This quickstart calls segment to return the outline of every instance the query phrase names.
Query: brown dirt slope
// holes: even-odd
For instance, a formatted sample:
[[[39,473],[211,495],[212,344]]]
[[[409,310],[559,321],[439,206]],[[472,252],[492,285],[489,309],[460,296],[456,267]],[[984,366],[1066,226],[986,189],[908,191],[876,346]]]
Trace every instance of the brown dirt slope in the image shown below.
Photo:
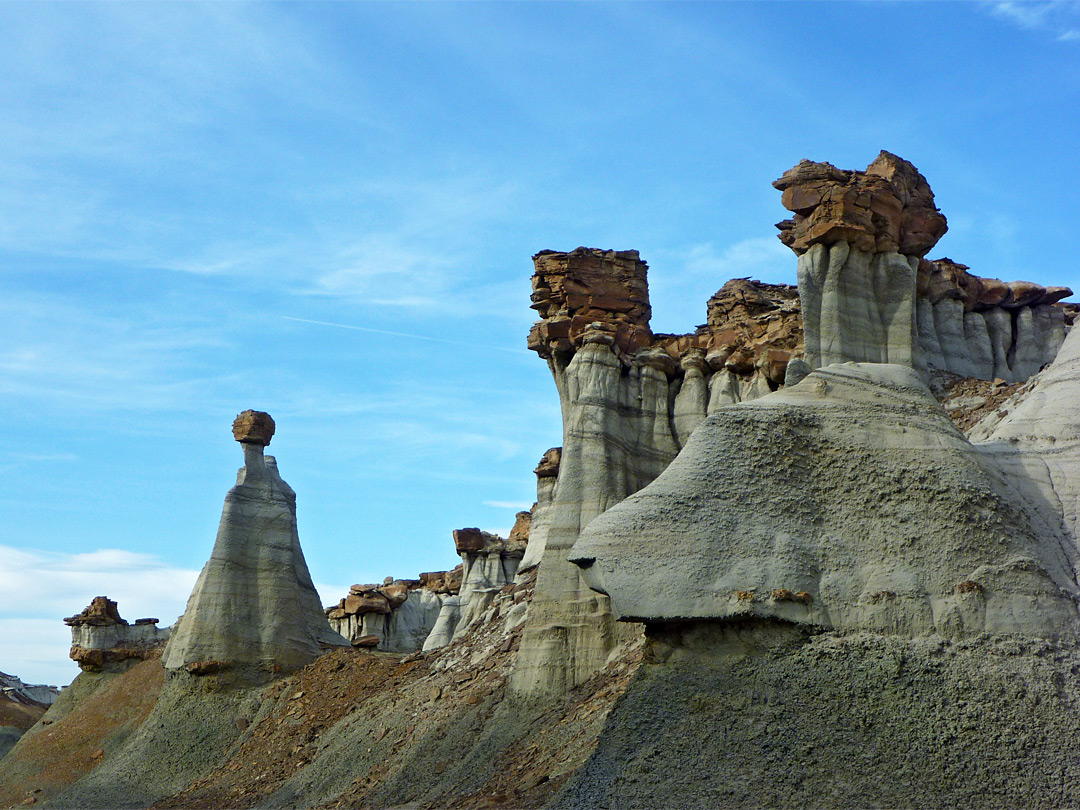
[[[38,725],[22,737],[3,762],[0,772],[0,807],[21,806],[32,799],[36,802],[46,800],[73,783],[99,765],[107,755],[118,749],[132,732],[145,720],[156,702],[163,681],[163,670],[158,659],[140,662],[123,672],[83,673],[68,687]]]
[[[158,802],[154,808],[252,807],[256,806],[385,807],[409,803],[422,807],[535,807],[551,796],[592,753],[606,717],[641,660],[638,648],[631,649],[567,699],[543,705],[521,705],[506,693],[506,680],[520,642],[521,625],[506,622],[507,609],[532,595],[532,582],[512,594],[464,639],[435,653],[406,655],[348,650],[331,651],[301,671],[264,689],[261,709],[220,766],[173,797]]]

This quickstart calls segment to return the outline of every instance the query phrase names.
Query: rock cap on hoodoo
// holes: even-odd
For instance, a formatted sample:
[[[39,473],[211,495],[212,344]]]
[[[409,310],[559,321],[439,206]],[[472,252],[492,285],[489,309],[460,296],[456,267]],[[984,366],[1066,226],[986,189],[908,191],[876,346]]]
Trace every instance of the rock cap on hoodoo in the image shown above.
[[[905,255],[924,256],[947,231],[947,222],[936,206],[933,193],[927,181],[911,163],[883,149],[865,171],[841,170],[831,164],[803,160],[774,182],[773,186],[782,192],[782,204],[796,215],[777,224],[781,241],[800,256],[815,244],[829,245],[843,240],[866,252],[898,252]]]
[[[265,412],[248,409],[238,414],[233,423],[232,429],[235,440],[242,443],[268,446],[275,432],[275,423],[271,416]]]

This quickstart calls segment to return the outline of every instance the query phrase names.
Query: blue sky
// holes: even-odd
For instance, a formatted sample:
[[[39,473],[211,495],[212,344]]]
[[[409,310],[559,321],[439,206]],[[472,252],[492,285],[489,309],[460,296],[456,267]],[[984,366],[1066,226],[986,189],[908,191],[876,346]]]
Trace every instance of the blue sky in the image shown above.
[[[29,681],[68,682],[77,670],[65,657],[70,638],[60,620],[102,593],[119,600],[122,615],[174,621],[213,543],[221,505],[242,457],[228,430],[237,411],[269,410],[279,427],[270,449],[298,496],[300,534],[312,574],[328,604],[350,584],[454,566],[451,529],[471,525],[504,532],[536,495],[532,468],[544,450],[561,442],[557,397],[545,364],[525,350],[532,254],[542,249],[637,248],[649,263],[656,331],[687,331],[704,321],[706,298],[734,275],[794,282],[794,257],[775,240],[773,224],[786,215],[770,182],[803,157],[863,169],[883,147],[912,161],[928,178],[951,229],[930,256],[947,255],[986,276],[1080,286],[1074,254],[1080,96],[1080,6],[1075,3],[747,3],[269,4],[0,4],[0,502],[0,668]]]

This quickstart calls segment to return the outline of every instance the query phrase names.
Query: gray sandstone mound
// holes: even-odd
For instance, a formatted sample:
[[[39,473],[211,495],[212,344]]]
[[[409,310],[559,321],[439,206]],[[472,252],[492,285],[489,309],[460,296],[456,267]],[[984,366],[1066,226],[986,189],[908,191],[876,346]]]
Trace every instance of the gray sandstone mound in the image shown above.
[[[652,484],[594,519],[569,554],[592,587],[609,595],[613,612],[623,620],[652,622],[690,619],[773,618],[825,628],[874,630],[904,634],[1018,633],[1046,637],[1075,634],[1077,620],[1076,550],[1044,488],[1016,476],[1039,474],[1019,469],[1005,476],[995,457],[975,449],[946,416],[913,369],[894,365],[845,363],[817,370],[798,384],[759,400],[718,409],[698,428],[681,454]]]
[[[163,662],[167,669],[209,673],[223,666],[256,666],[272,672],[296,670],[310,662],[327,648],[349,644],[330,627],[313,584],[298,540],[294,491],[280,478],[274,457],[264,457],[263,450],[274,430],[269,415],[248,411],[238,417],[234,431],[244,450],[245,466],[239,471],[236,485],[227,494],[214,548],[200,575],[165,652]]]

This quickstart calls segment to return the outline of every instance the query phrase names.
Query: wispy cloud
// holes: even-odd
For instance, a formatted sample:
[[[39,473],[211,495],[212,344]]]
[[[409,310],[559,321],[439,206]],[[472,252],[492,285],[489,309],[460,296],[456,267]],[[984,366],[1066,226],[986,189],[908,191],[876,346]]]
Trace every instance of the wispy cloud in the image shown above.
[[[1050,2],[1027,2],[1011,0],[1001,0],[982,4],[995,17],[1010,23],[1022,29],[1032,31],[1045,31],[1054,35],[1060,41],[1069,41],[1080,39],[1080,3],[1067,0],[1054,0]]]
[[[762,281],[773,283],[793,281],[794,263],[791,251],[774,237],[753,237],[718,250],[713,243],[705,243],[693,246],[685,253],[685,268],[692,274],[715,278],[718,286],[731,278],[750,276]]]
[[[534,503],[488,500],[482,502],[483,505],[495,508],[506,509],[512,509],[517,511],[530,510]]]

